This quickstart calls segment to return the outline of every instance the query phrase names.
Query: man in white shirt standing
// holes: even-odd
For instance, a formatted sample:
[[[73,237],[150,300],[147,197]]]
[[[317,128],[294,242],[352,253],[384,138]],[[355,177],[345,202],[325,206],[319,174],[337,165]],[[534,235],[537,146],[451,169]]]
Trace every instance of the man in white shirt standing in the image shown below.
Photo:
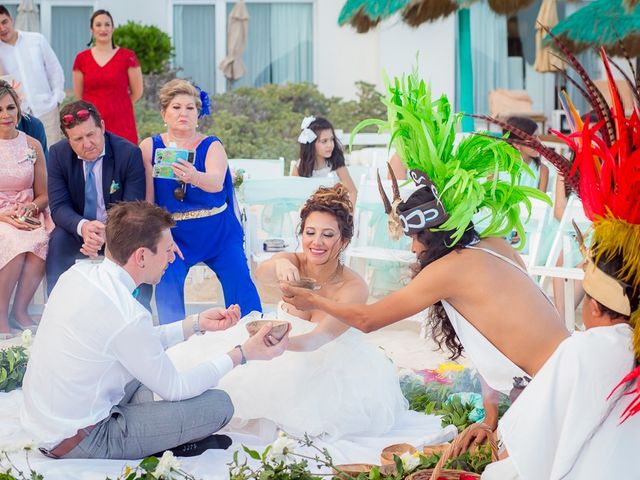
[[[214,388],[221,377],[237,366],[252,360],[268,360],[283,353],[288,343],[288,336],[278,343],[269,335],[270,325],[228,352],[184,372],[178,372],[164,351],[171,346],[206,331],[223,330],[237,323],[241,314],[238,306],[210,309],[175,323],[154,327],[151,316],[132,295],[140,283],[157,284],[177,251],[169,229],[176,224],[167,210],[143,201],[122,202],[110,209],[106,227],[106,259],[100,264],[78,263],[62,275],[48,300],[32,350],[23,384],[24,404],[21,414],[22,424],[45,454],[54,458],[96,458],[137,459],[178,446],[177,454],[200,452],[211,436],[232,418],[233,407],[227,394]],[[152,391],[160,396],[162,401],[153,401]]]
[[[65,97],[64,86],[64,73],[60,63],[50,45],[42,34],[34,32],[23,32],[14,29],[12,16],[4,5],[0,5],[0,60],[4,71],[14,79],[21,83],[24,94],[22,105],[22,110],[40,119],[44,125],[48,144],[53,146],[61,137],[58,107]]]

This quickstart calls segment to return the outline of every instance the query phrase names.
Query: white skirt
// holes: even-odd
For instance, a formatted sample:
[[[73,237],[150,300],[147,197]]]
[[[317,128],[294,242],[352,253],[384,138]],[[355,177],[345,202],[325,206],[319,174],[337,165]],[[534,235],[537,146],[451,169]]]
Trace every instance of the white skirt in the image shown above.
[[[235,368],[222,379],[217,387],[230,395],[235,409],[234,418],[229,426],[231,430],[254,434],[266,438],[273,437],[278,428],[293,436],[324,436],[335,439],[348,435],[380,435],[388,432],[407,409],[407,402],[400,389],[396,368],[383,352],[366,341],[363,332],[350,328],[338,338],[311,352],[288,352],[270,361],[253,361]],[[235,326],[223,332],[209,332],[172,347],[168,353],[178,370],[185,370],[231,349],[249,338],[244,324],[251,319],[244,318]],[[292,322],[291,336],[307,333],[317,325],[291,315],[278,308],[278,318]]]

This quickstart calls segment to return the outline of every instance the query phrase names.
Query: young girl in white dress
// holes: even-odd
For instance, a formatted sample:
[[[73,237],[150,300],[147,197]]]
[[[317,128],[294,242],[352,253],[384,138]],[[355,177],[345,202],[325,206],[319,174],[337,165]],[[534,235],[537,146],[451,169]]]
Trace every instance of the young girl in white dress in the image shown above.
[[[309,116],[303,119],[301,126],[301,132],[297,140],[300,145],[300,158],[293,167],[291,175],[303,177],[320,177],[337,176],[338,180],[347,188],[353,206],[356,201],[357,189],[351,176],[346,166],[342,145],[336,137],[332,124],[326,118]]]
[[[269,362],[251,362],[227,374],[217,386],[230,395],[235,408],[231,429],[260,435],[264,438],[272,437],[278,428],[297,436],[307,434],[334,439],[349,435],[381,435],[389,431],[407,410],[407,403],[401,391],[395,365],[380,350],[368,342],[362,332],[349,327],[322,311],[302,312],[285,303],[279,303],[276,317],[292,324],[288,349],[282,356]],[[300,234],[303,251],[299,253],[280,253],[260,265],[256,273],[259,280],[269,283],[290,282],[305,277],[313,278],[319,287],[318,294],[341,303],[364,303],[369,295],[367,285],[359,275],[342,264],[339,258],[353,236],[352,206],[347,189],[341,183],[329,188],[320,188],[306,203],[301,212]],[[247,339],[246,320],[229,330],[192,338],[170,350],[170,355],[178,369],[184,369]],[[433,416],[433,430],[439,431],[439,421]]]

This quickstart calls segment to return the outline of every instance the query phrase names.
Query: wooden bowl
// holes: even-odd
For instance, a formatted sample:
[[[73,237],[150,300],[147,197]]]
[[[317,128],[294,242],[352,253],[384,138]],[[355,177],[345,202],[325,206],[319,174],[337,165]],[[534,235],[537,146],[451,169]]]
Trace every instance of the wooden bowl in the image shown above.
[[[286,283],[294,287],[307,289],[312,290],[317,290],[321,288],[315,279],[307,277],[301,277],[299,280],[289,281]]]
[[[380,457],[382,465],[395,465],[394,459],[394,455],[400,456],[405,453],[409,453],[412,454],[416,452],[416,448],[409,444],[405,443],[396,444],[385,447],[381,453]]]
[[[264,319],[260,320],[256,320],[250,321],[246,324],[246,328],[250,336],[255,335],[266,323],[270,322],[273,324],[269,334],[273,336],[275,339],[280,340],[284,337],[288,329],[289,322],[285,321],[275,320],[269,320]]]
[[[444,443],[442,444],[433,445],[425,446],[423,448],[423,453],[425,456],[429,456],[433,454],[438,454],[442,455],[447,448],[449,447],[450,443]]]

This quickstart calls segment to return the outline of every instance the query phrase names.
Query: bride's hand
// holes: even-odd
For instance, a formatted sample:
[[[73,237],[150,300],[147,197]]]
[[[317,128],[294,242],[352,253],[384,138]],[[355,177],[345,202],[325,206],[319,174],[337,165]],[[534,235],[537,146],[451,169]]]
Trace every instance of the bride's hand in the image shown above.
[[[307,311],[315,309],[314,299],[316,296],[311,290],[298,287],[294,287],[284,282],[280,282],[279,285],[283,295],[283,300],[287,303],[294,306],[297,309],[301,311]]]
[[[200,313],[200,328],[204,331],[218,331],[225,330],[238,322],[240,318],[240,309],[238,305],[231,305],[228,309],[216,308],[211,308]]]
[[[300,274],[298,269],[292,262],[287,259],[278,259],[275,264],[275,268],[276,278],[280,281],[296,281],[300,280]]]

